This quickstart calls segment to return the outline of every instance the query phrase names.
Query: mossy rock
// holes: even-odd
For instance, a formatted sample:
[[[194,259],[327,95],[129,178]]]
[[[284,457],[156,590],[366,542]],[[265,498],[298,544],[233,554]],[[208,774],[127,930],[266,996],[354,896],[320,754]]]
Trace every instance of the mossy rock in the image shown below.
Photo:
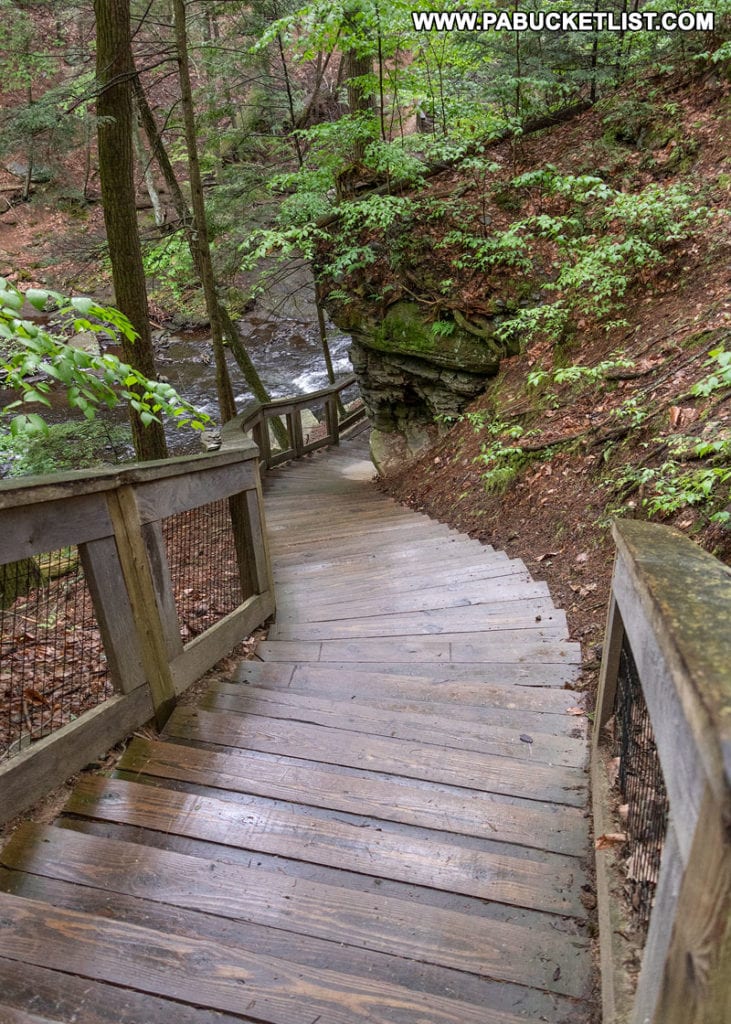
[[[498,363],[495,354],[486,341],[456,326],[450,335],[434,334],[431,324],[426,323],[417,303],[399,302],[390,308],[382,322],[371,331],[359,333],[358,340],[367,347],[386,353],[414,356],[441,367],[477,374],[492,375],[497,371]]]

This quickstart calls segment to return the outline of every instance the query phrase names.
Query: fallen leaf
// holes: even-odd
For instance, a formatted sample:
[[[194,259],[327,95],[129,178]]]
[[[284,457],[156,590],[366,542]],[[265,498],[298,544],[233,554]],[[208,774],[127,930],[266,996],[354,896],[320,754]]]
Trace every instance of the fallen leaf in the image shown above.
[[[579,563],[584,563],[588,561],[588,552],[583,552],[576,556],[575,562]]]
[[[573,706],[567,710],[567,714],[574,716],[585,716],[585,710],[578,706]]]
[[[537,556],[536,561],[538,562],[542,562],[550,558],[558,557],[559,552],[553,551],[555,552],[547,552],[541,555]]]
[[[627,821],[629,816],[629,804],[621,804],[618,809],[618,814],[621,820]]]
[[[598,850],[610,848],[617,845],[623,844],[627,839],[626,833],[604,833],[595,839],[595,848]]]
[[[620,765],[620,757],[615,757],[610,760],[607,765],[607,776],[610,789],[615,785],[619,773]]]

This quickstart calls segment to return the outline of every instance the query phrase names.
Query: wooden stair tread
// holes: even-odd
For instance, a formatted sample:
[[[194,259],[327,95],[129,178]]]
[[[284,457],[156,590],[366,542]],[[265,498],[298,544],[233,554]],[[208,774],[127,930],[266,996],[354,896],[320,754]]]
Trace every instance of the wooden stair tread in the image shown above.
[[[586,775],[580,768],[549,766],[534,762],[527,748],[521,757],[488,754],[445,747],[441,745],[358,733],[346,730],[294,721],[268,720],[258,717],[245,718],[196,709],[178,708],[171,717],[164,732],[165,737],[275,753],[286,753],[306,759],[387,772],[396,775],[573,806],[581,806],[586,798]]]
[[[328,968],[304,966],[209,939],[172,935],[146,927],[51,905],[47,903],[1,893],[0,955],[55,969],[173,999],[186,1005],[203,1006],[235,1014],[256,1013],[252,1020],[283,1024],[302,1024],[302,995],[306,993],[307,1007],[331,1024],[394,1024],[423,1024],[424,997],[403,987],[344,974]],[[429,1015],[434,1024],[517,1024],[522,1019],[515,1015],[430,994]],[[36,941],[43,928],[44,942]]]

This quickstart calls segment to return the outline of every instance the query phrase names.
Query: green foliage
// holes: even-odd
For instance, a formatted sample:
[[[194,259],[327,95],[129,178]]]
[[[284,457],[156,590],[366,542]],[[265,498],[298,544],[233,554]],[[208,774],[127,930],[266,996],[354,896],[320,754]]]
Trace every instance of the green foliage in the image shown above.
[[[558,250],[556,279],[542,286],[546,297],[556,294],[553,303],[522,309],[499,327],[498,337],[504,340],[519,338],[523,344],[540,334],[560,342],[572,318],[579,314],[611,329],[624,321],[616,318],[628,288],[646,268],[664,263],[672,245],[687,237],[712,214],[707,208],[697,204],[684,185],[675,184],[665,187],[652,184],[638,193],[617,192],[595,176],[561,175],[552,167],[524,174],[513,180],[514,190],[538,190],[539,194],[563,196],[571,205],[564,215],[537,214],[512,223],[506,234],[487,241],[494,251],[514,252],[516,264],[526,271],[533,267],[532,240],[545,237],[555,242]],[[468,245],[470,261],[474,251],[485,252],[474,241]]]
[[[101,419],[90,421],[72,421],[56,424],[50,424],[45,432],[0,435],[0,461],[6,478],[38,474],[49,474],[69,469],[94,468],[106,463],[117,463],[135,457],[129,426],[110,424]]]
[[[179,232],[164,237],[149,247],[143,256],[143,264],[146,276],[150,281],[153,290],[169,296],[179,310],[185,308],[185,295],[189,288],[189,282],[195,278],[192,258],[189,245],[183,233]]]
[[[159,422],[162,415],[171,416],[178,425],[201,429],[208,417],[199,413],[166,383],[149,380],[136,370],[109,353],[95,354],[74,347],[42,326],[21,317],[25,299],[37,309],[44,310],[48,304],[54,304],[68,332],[119,333],[132,342],[136,336],[128,320],[115,309],[101,306],[85,296],[68,299],[56,292],[29,288],[24,294],[0,277],[0,370],[5,376],[5,386],[18,392],[21,397],[0,409],[2,417],[10,417],[9,429],[13,436],[48,432],[47,424],[37,412],[20,412],[24,404],[35,403],[50,408],[50,392],[54,385],[62,388],[70,408],[80,411],[86,419],[92,420],[100,407],[112,408],[125,399],[139,414],[144,425]]]
[[[709,521],[731,526],[731,515],[726,507],[731,501],[731,435],[714,433],[713,441],[706,437],[680,436],[672,439],[668,446],[670,456],[657,466],[627,466],[615,477],[614,486],[626,496],[639,489],[641,494],[641,504],[649,516],[663,518],[689,507],[698,507],[707,516]],[[620,515],[627,509],[625,505],[611,509],[611,514]],[[718,424],[709,424],[709,429],[718,428]]]
[[[692,394],[701,397],[706,397],[719,390],[731,388],[731,352],[720,347],[711,351],[705,365],[714,367],[714,372],[699,381],[690,389]]]

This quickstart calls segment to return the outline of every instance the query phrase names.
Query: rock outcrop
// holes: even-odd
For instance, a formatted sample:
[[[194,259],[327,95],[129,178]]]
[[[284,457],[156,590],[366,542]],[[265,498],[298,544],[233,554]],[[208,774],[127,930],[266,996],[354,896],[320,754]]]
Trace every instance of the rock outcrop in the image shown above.
[[[452,321],[445,324],[446,330],[428,322],[417,303],[401,301],[393,305],[378,323],[335,316],[336,323],[352,336],[351,358],[363,399],[373,426],[371,454],[379,472],[387,473],[413,458],[437,436],[440,422],[457,416],[463,408],[485,388],[486,380],[498,373],[500,353],[489,337],[489,331],[465,328]]]

